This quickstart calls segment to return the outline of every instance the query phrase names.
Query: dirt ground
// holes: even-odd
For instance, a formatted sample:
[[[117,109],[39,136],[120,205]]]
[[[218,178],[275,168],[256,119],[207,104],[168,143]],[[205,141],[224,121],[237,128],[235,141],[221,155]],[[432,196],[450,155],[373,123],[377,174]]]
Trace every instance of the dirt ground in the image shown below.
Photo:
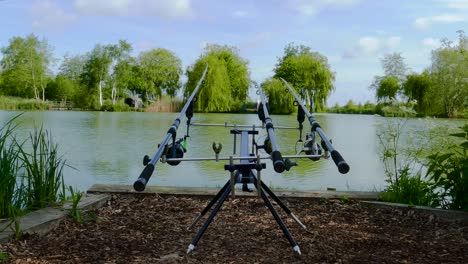
[[[468,263],[468,224],[451,222],[411,209],[376,208],[367,206],[355,201],[325,200],[307,200],[289,199],[285,201],[298,218],[307,226],[308,230],[304,230],[277,206],[275,206],[301,248],[302,256],[297,256],[271,214],[260,198],[240,198],[226,201],[222,208],[199,242],[195,250],[190,255],[186,255],[187,248],[208,214],[190,232],[185,229],[205,206],[210,199],[151,195],[115,195],[107,205],[88,215],[93,220],[80,224],[66,218],[56,229],[44,236],[25,235],[18,241],[0,245],[0,251],[7,252],[11,263],[148,263],[160,262],[165,263]]]

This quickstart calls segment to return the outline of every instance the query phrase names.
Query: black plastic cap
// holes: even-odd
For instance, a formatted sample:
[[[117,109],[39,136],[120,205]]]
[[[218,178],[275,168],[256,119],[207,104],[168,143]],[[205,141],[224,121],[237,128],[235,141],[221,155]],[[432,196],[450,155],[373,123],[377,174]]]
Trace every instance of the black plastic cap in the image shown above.
[[[144,169],[141,174],[139,178],[135,181],[133,186],[136,191],[140,192],[145,190],[146,185],[154,170],[154,165],[152,164],[148,164]]]
[[[273,151],[271,155],[273,163],[274,170],[278,173],[282,173],[285,169],[286,167],[281,154],[279,151]]]
[[[350,168],[350,167],[346,162],[338,151],[335,150],[331,152],[331,156],[337,166],[340,173],[345,174],[349,172]]]

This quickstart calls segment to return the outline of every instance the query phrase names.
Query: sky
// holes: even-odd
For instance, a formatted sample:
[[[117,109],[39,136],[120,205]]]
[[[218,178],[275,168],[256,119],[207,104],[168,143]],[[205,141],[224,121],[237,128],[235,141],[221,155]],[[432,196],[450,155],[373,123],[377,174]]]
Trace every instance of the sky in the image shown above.
[[[368,89],[375,75],[383,75],[380,60],[387,53],[400,52],[411,70],[419,73],[430,65],[431,51],[439,47],[441,38],[457,41],[457,30],[468,31],[468,0],[255,0],[63,0],[0,0],[0,47],[7,46],[11,37],[33,33],[41,38],[45,38],[54,49],[57,66],[64,55],[85,54],[97,44],[113,44],[124,38],[134,47],[133,55],[154,48],[165,48],[174,52],[182,61],[184,69],[196,61],[208,43],[224,44],[238,47],[241,57],[248,60],[252,79],[260,83],[273,75],[273,69],[287,44],[292,43],[309,46],[312,50],[327,56],[331,69],[336,75],[335,90],[328,100],[328,105],[345,104],[349,99],[358,102],[375,101],[374,92]]]

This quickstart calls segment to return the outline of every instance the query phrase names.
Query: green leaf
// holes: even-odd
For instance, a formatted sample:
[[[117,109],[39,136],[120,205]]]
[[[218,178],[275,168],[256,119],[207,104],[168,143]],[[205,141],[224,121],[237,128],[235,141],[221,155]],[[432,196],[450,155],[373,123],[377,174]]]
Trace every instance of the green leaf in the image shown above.
[[[467,133],[451,133],[453,134],[448,134],[451,136],[463,138],[466,138],[467,137]]]

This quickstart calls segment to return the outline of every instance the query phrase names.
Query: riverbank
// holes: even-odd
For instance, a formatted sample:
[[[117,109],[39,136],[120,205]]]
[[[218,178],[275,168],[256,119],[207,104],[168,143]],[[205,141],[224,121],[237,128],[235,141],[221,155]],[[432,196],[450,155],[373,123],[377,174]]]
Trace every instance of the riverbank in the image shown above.
[[[192,197],[161,196],[157,194],[114,194],[106,206],[90,212],[95,216],[93,221],[80,224],[68,219],[62,221],[58,227],[45,236],[31,235],[23,236],[20,240],[0,245],[0,251],[8,254],[9,262],[52,263],[130,262],[152,263],[159,261],[166,263],[227,263],[231,262],[284,263],[354,263],[358,262],[393,263],[405,262],[416,263],[461,263],[468,258],[468,226],[464,224],[446,220],[407,208],[382,208],[368,207],[355,200],[301,199],[284,199],[289,207],[307,227],[306,232],[278,208],[282,217],[301,249],[302,256],[296,255],[261,199],[251,198],[228,200],[200,240],[194,252],[186,256],[186,250],[200,226],[200,222],[191,232],[185,229],[211,199]]]

